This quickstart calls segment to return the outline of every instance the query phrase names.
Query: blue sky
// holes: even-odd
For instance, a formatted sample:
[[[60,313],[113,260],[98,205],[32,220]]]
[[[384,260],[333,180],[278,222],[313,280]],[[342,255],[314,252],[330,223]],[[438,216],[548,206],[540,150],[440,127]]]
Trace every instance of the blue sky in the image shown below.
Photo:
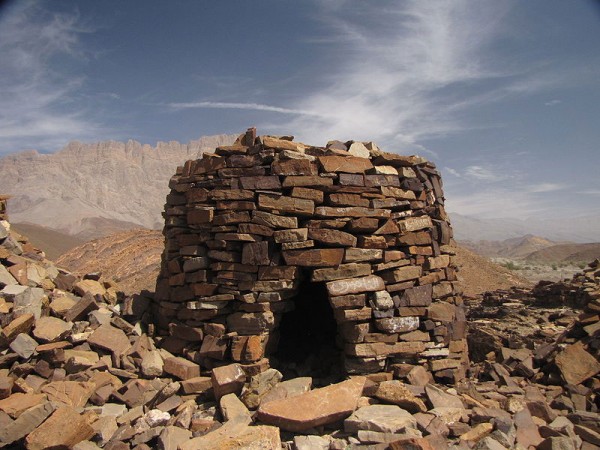
[[[186,142],[204,135],[239,132],[256,125],[260,134],[293,134],[303,142],[322,146],[330,139],[374,140],[382,149],[403,154],[418,153],[436,162],[443,174],[449,211],[481,217],[540,217],[548,219],[600,214],[600,3],[583,0],[476,0],[350,1],[338,0],[180,1],[133,0],[71,1],[6,2],[0,11],[0,154],[33,148],[43,152],[57,151],[69,141],[136,140],[146,143],[174,140]]]

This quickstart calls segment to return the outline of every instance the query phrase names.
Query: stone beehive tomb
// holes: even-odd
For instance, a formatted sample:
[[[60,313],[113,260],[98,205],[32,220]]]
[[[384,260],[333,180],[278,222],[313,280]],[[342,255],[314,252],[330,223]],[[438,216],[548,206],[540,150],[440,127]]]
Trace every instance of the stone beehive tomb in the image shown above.
[[[452,234],[446,213],[440,177],[434,165],[423,158],[382,152],[372,143],[331,141],[325,148],[293,142],[291,137],[256,136],[256,130],[250,129],[231,146],[220,147],[196,160],[187,161],[172,177],[165,212],[165,246],[153,309],[158,333],[164,335],[163,346],[209,368],[225,363],[238,362],[249,371],[259,372],[269,366],[271,356],[285,348],[284,356],[305,356],[312,346],[336,342],[346,373],[366,373],[394,369],[401,371],[420,366],[426,368],[439,381],[453,382],[462,377],[467,359],[464,313],[450,245]]]

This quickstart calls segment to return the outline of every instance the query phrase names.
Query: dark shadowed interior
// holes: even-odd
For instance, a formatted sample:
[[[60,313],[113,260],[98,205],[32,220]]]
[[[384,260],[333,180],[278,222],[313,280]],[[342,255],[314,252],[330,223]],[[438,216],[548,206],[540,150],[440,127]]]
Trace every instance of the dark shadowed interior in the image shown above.
[[[312,376],[315,380],[315,384],[323,383],[327,384],[340,377],[343,371],[341,351],[336,344],[337,338],[337,326],[332,309],[329,303],[324,283],[313,283],[306,277],[299,287],[297,295],[293,298],[295,309],[283,314],[279,328],[279,343],[276,351],[272,356],[272,365],[283,373],[285,378],[296,376]]]

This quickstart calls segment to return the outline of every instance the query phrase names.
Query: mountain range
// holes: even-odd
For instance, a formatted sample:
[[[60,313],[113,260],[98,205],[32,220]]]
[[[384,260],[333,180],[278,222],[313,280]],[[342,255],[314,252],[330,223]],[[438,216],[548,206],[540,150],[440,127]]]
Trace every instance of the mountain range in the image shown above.
[[[572,263],[577,264],[589,262],[600,257],[600,243],[589,243],[557,242],[530,234],[521,237],[508,239],[502,241],[484,240],[475,241],[471,240],[458,241],[461,246],[483,256],[490,258],[500,258],[516,260],[521,260],[525,262],[546,264],[557,263]]]
[[[29,223],[60,231],[86,240],[137,227],[160,229],[163,223],[161,215],[168,190],[168,182],[178,166],[189,159],[195,159],[205,150],[209,151],[220,145],[227,145],[235,141],[236,135],[217,135],[204,137],[185,144],[177,142],[160,142],[154,147],[131,140],[127,142],[107,141],[91,144],[72,142],[56,153],[42,154],[34,150],[10,154],[0,159],[0,193],[12,196],[8,204],[11,223]]]
[[[456,213],[450,213],[451,221],[454,231],[454,235],[457,240],[480,240],[499,241],[531,235],[541,236],[546,239],[559,242],[566,241],[579,243],[600,242],[600,211],[595,211],[584,217],[559,216],[549,219],[532,217],[520,219],[516,218],[497,218],[489,219],[463,215]]]

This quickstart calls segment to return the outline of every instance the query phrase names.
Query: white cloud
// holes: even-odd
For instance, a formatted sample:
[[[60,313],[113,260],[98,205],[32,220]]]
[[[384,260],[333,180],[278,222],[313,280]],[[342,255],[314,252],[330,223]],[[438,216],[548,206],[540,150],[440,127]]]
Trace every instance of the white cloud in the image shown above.
[[[282,113],[283,114],[308,115],[318,115],[318,113],[295,109],[291,109],[256,103],[245,103],[223,102],[201,101],[197,102],[177,103],[170,103],[167,105],[175,109],[192,109],[199,108],[230,109],[255,110]]]
[[[446,209],[451,212],[455,212],[465,215],[486,218],[509,217],[517,217],[521,218],[532,217],[545,210],[544,206],[537,202],[527,193],[516,189],[497,187],[493,189],[477,189],[465,192],[449,192],[446,188]]]
[[[332,45],[343,58],[333,61],[323,82],[325,86],[312,92],[298,101],[296,106],[301,110],[312,111],[315,115],[294,117],[284,123],[269,123],[268,127],[279,126],[280,130],[302,130],[299,137],[314,143],[332,138],[376,139],[391,151],[403,152],[418,151],[417,143],[425,139],[459,132],[472,127],[461,119],[459,115],[475,103],[495,101],[499,95],[496,91],[492,95],[451,93],[451,89],[475,85],[479,82],[513,75],[491,58],[488,46],[501,31],[501,20],[507,9],[507,3],[486,1],[474,8],[472,2],[465,0],[446,1],[364,2],[322,2],[321,19],[335,38]],[[397,144],[396,148],[388,148],[391,143]]]
[[[557,191],[565,188],[567,185],[560,183],[541,183],[532,185],[526,187],[526,191],[533,193],[543,193]]]
[[[509,178],[509,175],[503,174],[495,173],[492,169],[476,165],[471,165],[466,168],[464,172],[466,177],[482,181],[487,181],[494,182],[503,180]]]
[[[100,129],[81,106],[71,100],[82,86],[84,79],[79,76],[67,77],[52,68],[52,60],[57,57],[64,57],[76,60],[86,59],[79,46],[78,34],[87,31],[79,25],[77,14],[50,14],[43,9],[43,5],[32,2],[21,2],[8,9],[0,22],[0,107],[0,137],[2,141],[0,153],[20,150],[24,148],[36,148],[55,149],[69,139],[96,136],[100,134]]]
[[[589,190],[578,191],[577,194],[590,195],[597,196],[595,195],[600,195],[600,189],[587,189]]]
[[[544,103],[545,106],[549,106],[549,107],[558,105],[562,103],[562,101],[557,99],[554,99]]]
[[[461,178],[462,176],[458,171],[452,168],[448,167],[444,167],[443,169],[446,173],[447,172],[456,177]]]

